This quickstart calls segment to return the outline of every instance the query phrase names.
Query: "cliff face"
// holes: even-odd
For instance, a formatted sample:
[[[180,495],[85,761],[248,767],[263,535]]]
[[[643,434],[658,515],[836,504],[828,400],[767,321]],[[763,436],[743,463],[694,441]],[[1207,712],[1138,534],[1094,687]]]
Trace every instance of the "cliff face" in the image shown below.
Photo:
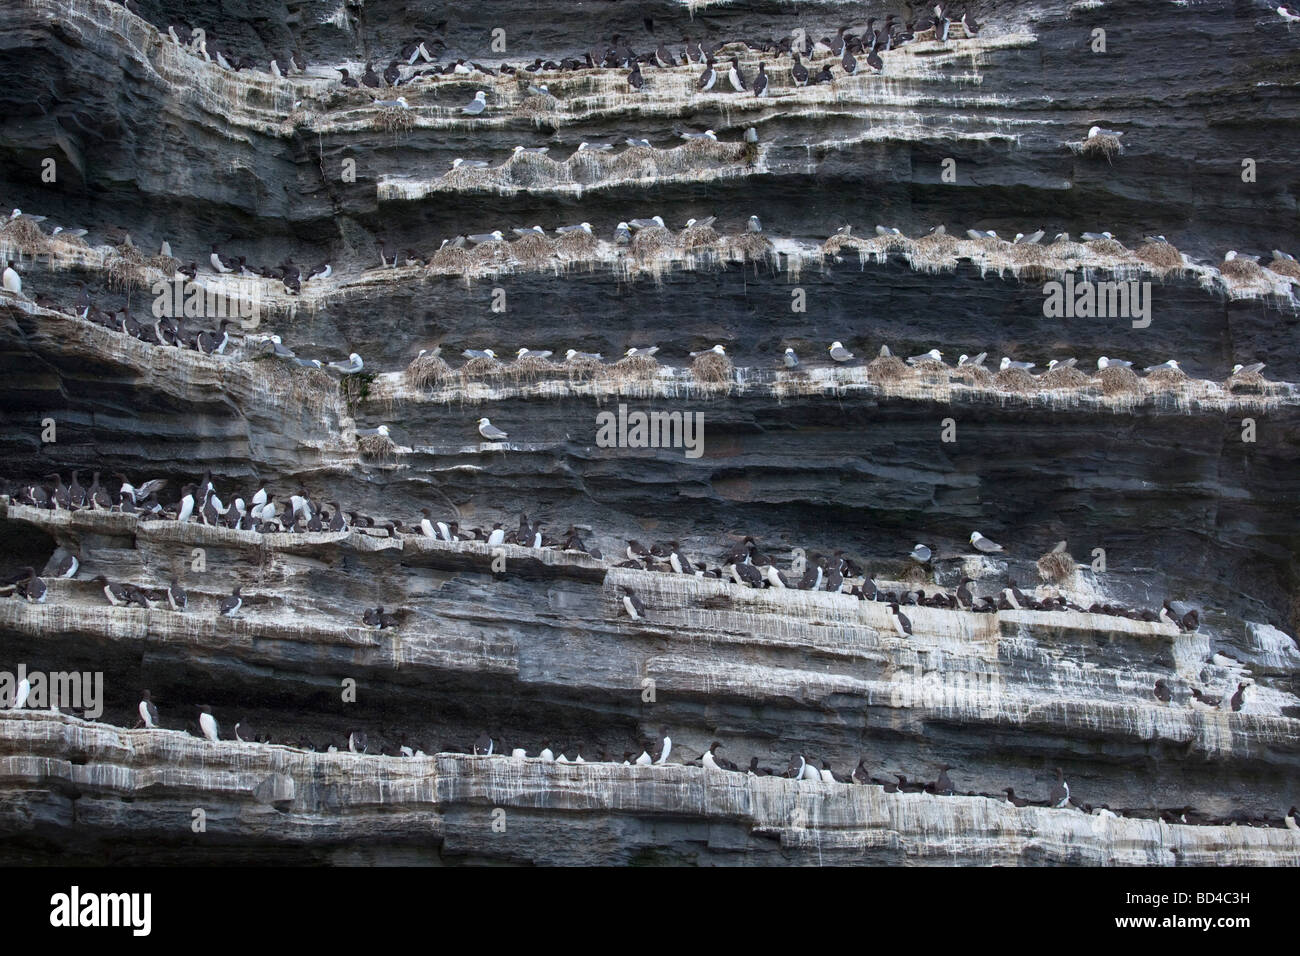
[[[0,859],[110,862],[148,850],[156,862],[871,863],[1294,864],[1300,844],[1282,822],[1300,769],[1297,450],[1296,284],[1271,249],[1295,252],[1298,34],[1262,4],[999,4],[976,37],[914,42],[885,54],[886,71],[794,88],[787,56],[730,47],[751,77],[762,59],[773,76],[769,98],[694,91],[701,67],[645,67],[646,91],[629,94],[623,69],[428,77],[401,89],[411,108],[395,114],[338,85],[335,66],[382,68],[408,38],[423,35],[439,63],[577,57],[620,32],[638,53],[696,38],[833,37],[848,15],[842,3],[582,4],[578,17],[540,16],[532,4],[243,4],[218,15],[176,4],[7,0],[0,11],[0,203],[47,217],[42,236],[0,228],[0,259],[18,261],[24,295],[0,294],[0,573],[47,569],[45,604],[0,596],[0,670],[102,672],[105,708],[95,720],[37,709],[0,717]],[[147,259],[164,239],[207,289],[237,289],[208,267],[210,244],[253,263],[330,261],[334,273],[291,294],[278,279],[239,280],[259,304],[220,355],[149,344],[74,315],[81,282],[104,312],[125,308],[141,322],[175,263]],[[167,507],[205,471],[227,503],[264,489],[374,516],[380,528],[267,534],[94,509],[50,511],[25,504],[23,488],[74,468],[111,488],[162,477]],[[628,540],[668,541],[714,569],[746,534],[788,574],[800,555],[847,553],[885,592],[1021,589],[1077,608],[987,612],[907,605],[908,636],[883,602],[621,566]],[[1065,278],[1150,282],[1151,320],[1044,317],[1044,283]],[[1088,375],[1052,382],[867,365],[884,343],[897,355],[985,353],[1038,362],[1075,356]],[[949,763],[954,797],[691,768],[715,739],[730,759],[783,771],[793,752],[843,773],[931,781]],[[620,409],[700,414],[703,452],[602,446],[597,415]],[[515,526],[522,510],[557,537],[572,523],[593,552],[434,540],[418,533],[421,509],[465,527]],[[160,592],[174,576],[190,593],[189,611],[108,605],[97,575]],[[184,22],[260,65],[235,73],[176,47],[167,24]],[[1177,357],[1189,377],[1115,383],[1092,374],[1099,354],[1150,366]],[[273,358],[259,337],[275,333],[302,358],[365,356],[366,374],[348,379]],[[1098,604],[1158,610],[1165,599],[1197,606],[1199,629],[1086,610]],[[582,750],[582,766],[463,755],[485,731],[499,750]],[[462,366],[462,349],[553,349],[553,363]],[[1112,160],[1072,151],[1093,124],[1125,131]],[[622,767],[622,754],[668,734],[673,766]],[[1073,807],[1009,806],[1003,787],[1043,802],[1062,767]],[[673,231],[617,244],[615,223],[659,214]],[[351,732],[426,755],[406,758],[345,753]],[[1059,581],[1039,574],[1038,559],[1063,539],[1075,560]],[[512,242],[436,252],[444,238],[496,229]],[[1047,233],[1040,246],[963,238],[967,229]],[[307,58],[306,75],[275,79],[266,64],[293,48]],[[162,730],[132,730],[146,686],[162,713]],[[714,378],[688,355],[718,343],[731,362]],[[657,367],[612,366],[629,347],[660,346]],[[406,368],[421,348],[448,360],[425,381]],[[221,741],[198,736],[198,702],[215,709]],[[1226,380],[1233,364],[1266,361],[1265,380]],[[383,604],[398,627],[363,628],[360,611]],[[567,347],[605,355],[598,367],[562,363]],[[982,556],[967,543],[976,528],[1006,549]],[[53,224],[90,229],[85,242],[48,237]],[[482,415],[510,433],[501,444],[479,438]],[[81,560],[71,581],[49,573],[65,553]],[[235,618],[216,611],[237,584],[245,604]],[[376,453],[363,435],[384,423],[393,439]],[[1085,230],[1112,231],[1124,246],[1079,241]],[[490,107],[476,119],[460,110],[482,88]],[[408,247],[426,263],[375,268]],[[924,569],[906,558],[916,541],[936,551]],[[826,356],[833,340],[859,357],[839,367]],[[625,614],[621,587],[646,605],[641,620]],[[553,231],[579,221],[593,225],[591,241]],[[720,141],[683,144],[678,131],[707,129]],[[1228,249],[1261,255],[1259,267],[1225,262]],[[110,226],[128,231],[140,254],[107,238]],[[678,234],[684,221],[713,215],[713,228]],[[208,834],[191,833],[192,809],[208,813]],[[507,29],[506,53],[487,49],[495,27]],[[237,721],[271,743],[235,741]],[[538,222],[544,243],[509,231]],[[942,222],[951,238],[912,240]],[[447,173],[455,157],[491,163]]]

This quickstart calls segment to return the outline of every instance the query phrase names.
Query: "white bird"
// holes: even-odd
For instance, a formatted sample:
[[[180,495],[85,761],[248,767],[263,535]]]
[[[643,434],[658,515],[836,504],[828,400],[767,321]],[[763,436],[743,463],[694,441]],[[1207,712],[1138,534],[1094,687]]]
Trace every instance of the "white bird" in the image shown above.
[[[386,424],[382,424],[372,429],[361,429],[357,430],[357,436],[379,436],[389,438],[390,434],[389,428]]]
[[[211,741],[219,741],[219,736],[218,725],[214,717],[210,712],[210,707],[200,707],[199,725],[205,737]]]
[[[757,215],[751,215],[747,222],[747,232],[760,233],[762,232],[762,226],[761,221]]]
[[[976,531],[970,535],[970,543],[978,550],[984,553],[988,553],[999,552],[1003,550],[1002,546],[984,537],[980,532]]]
[[[658,345],[647,348],[630,347],[625,354],[626,357],[652,357],[659,349]]]
[[[1148,367],[1144,368],[1147,373],[1151,373],[1157,370],[1166,370],[1181,371],[1177,361],[1172,359],[1158,365]]]
[[[931,360],[942,364],[943,360],[942,353],[937,348],[933,348],[927,352],[920,355],[912,356],[906,360],[909,365],[916,365],[927,360]]]
[[[31,688],[30,681],[24,677],[18,684],[15,691],[14,703],[12,709],[20,709],[24,708],[29,697]]]
[[[328,367],[343,374],[355,374],[361,372],[364,367],[363,361],[359,354],[354,352],[349,355],[348,361],[337,361],[328,363]]]
[[[16,295],[22,296],[22,284],[21,277],[15,267],[15,262],[11,259],[3,272],[3,289]]]
[[[485,358],[496,359],[496,355],[494,351],[490,349],[481,350],[471,349],[467,349],[462,352],[462,356],[468,359]]]
[[[828,349],[832,359],[838,362],[845,362],[851,360],[856,356],[844,348],[841,342],[835,341]]]
[[[712,348],[700,351],[692,351],[689,355],[693,358],[695,358],[712,353],[725,357],[725,352],[724,347],[720,344],[716,344]]]
[[[1092,126],[1087,133],[1089,139],[1099,136],[1108,136],[1119,137],[1123,135],[1123,132],[1106,129],[1098,126]]]
[[[487,95],[485,91],[478,91],[472,101],[461,110],[462,114],[471,115],[478,115],[482,113],[486,107],[486,97]]]
[[[591,353],[581,352],[571,348],[566,351],[566,361],[572,361],[576,358],[589,360],[602,361],[602,355],[599,353]]]
[[[512,759],[526,759],[527,755],[524,748],[513,748],[511,755]]]
[[[657,765],[662,765],[666,763],[670,754],[672,747],[672,742],[670,737],[665,735],[661,744],[661,751],[654,763]]]
[[[502,430],[492,425],[490,421],[486,416],[478,420],[478,429],[480,434],[486,439],[490,441],[499,441],[508,438],[508,434]]]
[[[785,350],[783,358],[784,363],[787,368],[796,368],[798,365],[798,357],[792,348],[788,347]]]
[[[1276,9],[1277,14],[1285,20],[1289,22],[1300,22],[1300,13],[1295,13],[1288,9],[1286,5],[1279,5]],[[1292,829],[1296,828],[1293,823],[1289,823]]]
[[[1110,367],[1125,368],[1131,368],[1132,362],[1127,360],[1113,359],[1103,356],[1098,357],[1097,364],[1098,371]]]
[[[532,350],[525,348],[520,348],[517,353],[517,359],[533,358],[536,359],[549,359],[554,353],[549,350]]]
[[[549,746],[549,741],[543,741],[543,747],[538,756],[540,760],[553,762],[555,758],[553,752]]]
[[[1253,363],[1249,365],[1235,364],[1232,370],[1232,375],[1243,374],[1257,374],[1265,367],[1265,363]]]
[[[487,543],[490,547],[495,547],[503,544],[505,533],[499,523],[489,535]]]
[[[408,103],[404,96],[400,96],[394,100],[376,100],[372,102],[376,107],[386,108],[396,108],[406,110],[410,108]]]
[[[504,240],[504,234],[499,230],[493,230],[492,232],[483,234],[472,234],[467,237],[470,241],[475,243],[476,245],[488,242],[499,242]]]
[[[911,551],[909,556],[915,561],[922,564],[929,562],[932,556],[932,550],[928,547],[918,542]]]
[[[1030,362],[1020,362],[1011,360],[1009,357],[1004,356],[1000,363],[1000,370],[1003,371],[1010,369],[1020,369],[1028,371],[1036,367],[1036,363]]]
[[[960,355],[958,365],[960,367],[970,366],[971,367],[983,368],[983,364],[987,358],[987,352],[982,352],[974,356],[969,356],[965,354]]]

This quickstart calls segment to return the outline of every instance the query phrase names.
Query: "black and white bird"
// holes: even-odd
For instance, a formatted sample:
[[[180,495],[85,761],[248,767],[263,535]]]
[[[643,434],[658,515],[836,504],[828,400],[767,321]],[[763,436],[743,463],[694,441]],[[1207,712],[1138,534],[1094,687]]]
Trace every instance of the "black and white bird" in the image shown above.
[[[242,607],[241,586],[236,585],[233,589],[231,594],[221,600],[219,607],[219,612],[222,616],[231,617],[236,616]]]
[[[1070,792],[1068,784],[1064,781],[1062,769],[1058,768],[1056,770],[1057,780],[1051,791],[1048,804],[1054,808],[1063,808],[1068,804],[1070,797]]]
[[[18,296],[22,296],[22,282],[21,277],[17,271],[16,264],[13,260],[9,260],[7,265],[3,272],[3,286],[4,290]]]
[[[731,66],[728,72],[728,79],[734,91],[739,92],[747,91],[748,87],[737,57],[732,57]]]
[[[158,709],[151,699],[150,691],[146,689],[142,693],[142,698],[138,705],[138,711],[142,726],[147,729],[154,729],[158,726],[159,718]]]
[[[364,368],[364,363],[361,357],[358,353],[352,352],[347,359],[328,363],[328,368],[343,374],[356,374],[361,372]]]
[[[461,110],[462,114],[476,116],[482,113],[485,109],[487,104],[485,99],[487,95],[485,91],[478,91],[472,101]]]
[[[1005,371],[1009,369],[1018,369],[1028,371],[1036,367],[1036,363],[1031,362],[1015,361],[1006,356],[1001,359],[999,367],[999,371]]]
[[[621,599],[624,610],[631,619],[635,620],[642,620],[645,616],[645,606],[628,587],[621,587],[622,597]]]
[[[717,79],[717,72],[714,66],[714,61],[711,56],[707,61],[706,66],[697,83],[697,89],[703,92],[707,92],[711,91],[715,84]]]
[[[921,543],[917,543],[909,554],[910,558],[920,564],[927,564],[931,559],[933,550]]]
[[[784,352],[783,361],[786,368],[793,369],[798,367],[799,363],[797,356],[792,347],[787,347]]]
[[[753,89],[754,95],[758,97],[765,96],[768,89],[769,79],[765,70],[765,62],[759,62],[759,71],[753,83]]]
[[[910,636],[912,633],[912,626],[910,621],[901,611],[898,603],[890,603],[890,609],[896,631],[902,636]]]

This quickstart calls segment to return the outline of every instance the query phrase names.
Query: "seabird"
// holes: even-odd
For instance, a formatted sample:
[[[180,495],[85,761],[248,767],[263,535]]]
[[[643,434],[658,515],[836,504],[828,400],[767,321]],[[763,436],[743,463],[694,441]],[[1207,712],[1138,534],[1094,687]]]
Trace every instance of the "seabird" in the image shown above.
[[[1095,125],[1089,129],[1088,134],[1089,139],[1100,136],[1104,136],[1119,137],[1125,134],[1121,132],[1103,128]]]
[[[538,758],[544,761],[550,762],[554,762],[555,759],[554,754],[550,747],[550,741],[545,739],[542,743],[542,748],[539,753]]]
[[[1057,368],[1074,368],[1077,364],[1077,359],[1073,357],[1063,360],[1059,360],[1053,359],[1048,362],[1048,370],[1051,371]]]
[[[406,110],[411,109],[404,96],[400,96],[395,99],[389,100],[374,100],[372,105],[382,108],[394,108]]]
[[[1013,361],[1008,357],[1004,356],[1001,360],[999,367],[1001,371],[1005,371],[1009,369],[1019,369],[1028,371],[1036,367],[1036,363],[1028,362]]]
[[[147,729],[156,729],[159,719],[159,713],[157,708],[151,699],[150,691],[146,689],[142,693],[142,698],[138,705],[138,711],[143,726]]]
[[[576,359],[585,360],[602,361],[604,357],[599,353],[593,353],[581,352],[571,348],[566,351],[565,355],[566,361],[572,361]]]
[[[497,359],[493,350],[489,349],[483,350],[467,349],[462,352],[463,357],[469,359],[480,359],[484,358],[493,359]]]
[[[616,228],[614,236],[616,244],[621,245],[625,245],[631,242],[632,236],[629,226],[627,222],[620,222]]]
[[[235,616],[242,607],[241,586],[235,586],[231,594],[222,600],[219,606],[219,612],[222,616],[231,617]]]
[[[629,86],[634,90],[640,91],[644,88],[645,84],[644,78],[641,72],[639,62],[634,64],[631,71],[626,78]]]
[[[977,550],[983,553],[991,553],[1003,551],[1002,545],[997,544],[983,536],[980,532],[974,531],[971,535],[969,541]]]
[[[681,131],[679,134],[680,138],[690,141],[707,139],[716,142],[718,138],[712,129],[708,129],[703,132]]]
[[[753,83],[753,92],[756,97],[760,97],[766,95],[768,88],[769,79],[765,71],[765,62],[759,62],[759,71]]]
[[[747,231],[754,233],[762,233],[762,225],[759,217],[755,215],[751,215],[747,222]]]
[[[629,358],[641,357],[645,357],[649,358],[654,356],[660,348],[656,345],[647,348],[631,347],[626,351],[625,356]]]
[[[490,421],[487,417],[483,417],[478,420],[478,430],[482,437],[490,441],[499,441],[507,438],[508,434],[490,423]]]
[[[366,753],[368,742],[365,732],[355,731],[349,734],[348,743],[348,751],[355,754],[362,754]]]
[[[1062,808],[1066,806],[1069,801],[1069,786],[1064,780],[1062,770],[1059,768],[1056,769],[1057,780],[1051,791],[1049,799],[1049,805],[1055,808]]]
[[[478,91],[472,101],[461,110],[462,114],[471,115],[475,116],[481,114],[484,110],[486,106],[486,91]]]
[[[1248,685],[1245,683],[1239,683],[1236,691],[1229,701],[1232,712],[1240,712],[1244,704],[1244,695]]]
[[[637,147],[650,148],[651,144],[647,139],[641,138],[625,138],[624,143],[631,147]]]
[[[219,741],[219,730],[218,725],[213,714],[211,705],[203,704],[198,706],[199,716],[199,726],[204,736],[211,741]]]
[[[931,560],[932,554],[932,550],[923,544],[917,543],[910,553],[909,557],[913,560],[921,564],[926,564]]]
[[[45,603],[47,595],[47,586],[44,580],[38,576],[32,566],[24,569],[27,573],[27,578],[18,582],[16,588],[16,593],[31,603]]]
[[[1262,371],[1266,363],[1252,363],[1248,365],[1234,364],[1231,374],[1235,376],[1239,374],[1245,375],[1256,374]]]
[[[835,341],[828,349],[830,355],[835,362],[846,362],[854,359],[854,354],[845,349],[840,341]]]
[[[987,358],[987,352],[982,352],[972,357],[965,354],[959,356],[958,367],[970,367],[983,368],[984,363]]]
[[[791,369],[796,368],[799,363],[797,356],[792,347],[787,347],[784,352],[783,359],[785,367]]]
[[[1163,363],[1145,368],[1145,372],[1148,374],[1158,370],[1164,370],[1181,371],[1177,361],[1172,359]]]
[[[577,232],[583,232],[589,235],[594,235],[591,224],[587,222],[583,222],[575,225],[567,225],[556,227],[556,233],[562,235]]]
[[[635,218],[629,221],[630,227],[635,230],[640,230],[653,227],[666,228],[663,218],[659,214],[649,218]]]
[[[1109,358],[1103,355],[1098,358],[1097,363],[1098,370],[1106,369],[1110,367],[1125,368],[1131,368],[1133,363],[1131,361]]]
[[[364,367],[364,363],[358,353],[352,352],[347,361],[337,361],[328,363],[328,367],[343,374],[355,374],[361,372]]]
[[[622,601],[624,609],[628,616],[634,620],[639,620],[645,617],[645,606],[635,595],[630,588],[624,586],[619,588],[623,592]]]
[[[1105,231],[1100,233],[1086,231],[1081,234],[1082,238],[1085,242],[1090,242],[1108,240],[1113,240],[1113,235],[1109,232]]]
[[[8,264],[3,272],[3,288],[7,291],[16,295],[21,296],[22,292],[22,283],[21,278],[15,267],[16,265],[13,260],[9,260]]]
[[[74,577],[79,567],[79,560],[76,555],[69,553],[63,556],[60,560],[52,565],[49,570],[54,577],[64,579],[70,579]]]
[[[942,354],[937,348],[933,348],[927,352],[919,355],[908,357],[906,361],[910,365],[916,365],[922,362],[931,361],[943,364]]]
[[[1044,237],[1045,233],[1044,229],[1040,229],[1030,234],[1026,235],[1018,233],[1012,244],[1037,244]]]
[[[716,83],[717,75],[714,65],[713,57],[709,57],[706,66],[697,83],[697,89],[703,92],[707,92],[711,90]]]
[[[911,622],[901,611],[897,603],[889,604],[897,632],[902,636],[909,636],[913,633]]]
[[[554,353],[550,350],[533,350],[525,348],[520,348],[517,353],[517,360],[522,359],[549,359]]]
[[[694,351],[690,352],[690,358],[697,358],[709,354],[716,354],[725,357],[725,349],[721,344],[717,344],[709,349],[698,351]]]
[[[476,245],[488,242],[499,242],[504,240],[503,233],[499,230],[495,230],[490,233],[482,234],[472,234],[467,237],[469,241],[474,242]]]
[[[177,579],[173,577],[166,591],[166,594],[169,605],[173,611],[182,612],[186,610],[187,606],[187,594],[178,584]]]

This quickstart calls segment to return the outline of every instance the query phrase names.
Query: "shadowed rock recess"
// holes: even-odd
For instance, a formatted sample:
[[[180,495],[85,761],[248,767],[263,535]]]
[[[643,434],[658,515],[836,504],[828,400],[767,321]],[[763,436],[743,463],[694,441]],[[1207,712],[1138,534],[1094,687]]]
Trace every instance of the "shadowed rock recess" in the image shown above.
[[[1300,268],[1297,264],[1300,31],[1265,2],[981,2],[949,6],[946,42],[899,4],[684,0],[602,3],[179,3],[165,0],[0,0],[0,255],[23,284],[0,292],[0,863],[1296,865],[1300,860],[1300,484]],[[804,56],[832,82],[797,86],[781,39],[859,38],[893,12],[894,43],[847,76],[839,51]],[[1150,314],[1044,316],[1049,283],[1136,282]],[[604,441],[601,422],[643,411],[699,416],[699,448]],[[181,271],[181,291],[211,293],[175,346],[154,335],[158,289]],[[51,700],[34,678],[25,707],[13,708],[18,672],[102,674],[102,700]],[[338,70],[382,72],[416,38],[431,57],[398,64],[400,88],[344,88]],[[721,46],[714,89],[699,91],[702,63],[680,64],[685,39]],[[768,94],[733,93],[725,73],[734,55],[750,83],[765,64]],[[253,307],[221,332],[211,306],[221,298]],[[170,25],[206,30],[206,54],[175,43]],[[261,488],[271,497],[262,523],[238,520]],[[141,726],[146,687],[160,718]],[[628,47],[645,85],[629,87]]]

